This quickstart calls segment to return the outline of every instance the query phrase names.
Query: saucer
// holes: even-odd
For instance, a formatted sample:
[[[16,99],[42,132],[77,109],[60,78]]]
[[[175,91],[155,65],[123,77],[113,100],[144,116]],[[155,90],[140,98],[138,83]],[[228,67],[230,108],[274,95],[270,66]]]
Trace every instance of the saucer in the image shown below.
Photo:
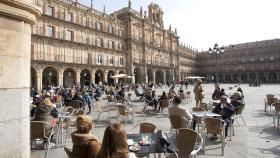
[[[131,146],[130,145],[129,150],[134,151],[138,151],[142,148],[139,146]]]

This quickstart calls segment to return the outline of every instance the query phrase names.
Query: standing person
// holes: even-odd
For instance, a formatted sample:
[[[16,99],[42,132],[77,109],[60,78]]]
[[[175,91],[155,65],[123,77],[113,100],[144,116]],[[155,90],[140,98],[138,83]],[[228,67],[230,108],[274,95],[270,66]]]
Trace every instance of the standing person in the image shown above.
[[[125,128],[120,124],[111,124],[106,128],[104,133],[102,145],[100,150],[97,156],[97,158],[136,158],[135,154],[128,151],[127,137],[126,135]]]
[[[83,97],[85,101],[86,105],[87,104],[89,112],[88,110],[87,114],[89,114],[91,113],[91,109],[92,99],[90,95],[89,96],[89,92],[87,92],[84,88],[83,93]]]
[[[198,108],[201,103],[204,97],[203,93],[202,84],[202,80],[200,79],[198,79],[195,86],[193,91],[195,95],[196,104],[196,108],[197,106]]]

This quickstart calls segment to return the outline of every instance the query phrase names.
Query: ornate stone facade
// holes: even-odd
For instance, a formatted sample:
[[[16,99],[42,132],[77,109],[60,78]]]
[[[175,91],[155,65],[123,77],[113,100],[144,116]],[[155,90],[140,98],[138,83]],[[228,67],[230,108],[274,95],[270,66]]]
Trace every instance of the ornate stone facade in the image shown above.
[[[272,39],[274,40],[269,40],[253,42],[233,45],[225,46],[225,52],[218,55],[218,62],[219,81],[229,83],[247,83],[250,81],[259,81],[262,83],[266,82],[271,83],[279,83],[280,79],[280,39]],[[198,54],[198,70],[199,74],[205,76],[209,80],[216,76],[216,64],[215,55],[208,52],[202,52]]]
[[[131,8],[131,4],[130,0],[127,7],[108,15],[105,11],[101,12],[78,3],[77,1],[65,0],[45,0],[42,8],[43,12],[42,16],[32,28],[32,42],[31,51],[32,57],[31,78],[32,86],[40,90],[48,85],[61,85],[68,86],[79,83],[84,84],[104,82],[118,82],[109,77],[118,73],[125,73],[134,76],[132,82],[139,83],[146,83],[150,82],[157,83],[164,83],[179,80],[182,78],[181,74],[188,74],[193,73],[196,56],[196,52],[179,44],[179,38],[176,30],[172,31],[171,26],[165,31],[163,21],[163,10],[156,4],[151,3],[148,7],[148,13],[141,8],[139,12]],[[179,66],[183,61],[187,61],[189,63]]]

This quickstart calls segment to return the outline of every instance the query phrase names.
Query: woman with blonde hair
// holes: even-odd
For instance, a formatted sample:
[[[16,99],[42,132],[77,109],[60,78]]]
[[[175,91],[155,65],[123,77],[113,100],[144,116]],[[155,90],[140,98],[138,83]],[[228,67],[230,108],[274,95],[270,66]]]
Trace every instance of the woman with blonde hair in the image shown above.
[[[125,130],[122,124],[111,124],[106,128],[103,139],[102,145],[97,157],[100,158],[136,158],[135,154],[128,151],[127,139]]]
[[[71,135],[72,140],[73,144],[72,153],[75,157],[80,158],[92,158],[96,157],[96,156],[99,151],[101,147],[101,143],[97,137],[91,134],[91,133],[93,126],[92,119],[89,117],[84,115],[80,115],[77,117],[76,124],[77,131],[73,132]]]

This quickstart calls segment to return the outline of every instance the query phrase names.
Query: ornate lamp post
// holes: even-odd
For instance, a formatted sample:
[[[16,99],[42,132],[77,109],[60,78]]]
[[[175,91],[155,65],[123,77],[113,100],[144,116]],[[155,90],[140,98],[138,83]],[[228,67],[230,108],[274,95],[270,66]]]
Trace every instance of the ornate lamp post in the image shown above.
[[[210,48],[209,49],[209,53],[212,54],[212,53],[215,54],[216,60],[216,78],[215,79],[217,83],[219,83],[218,76],[218,55],[219,53],[223,53],[224,51],[224,47],[219,48],[217,43],[216,43],[213,48],[214,49]]]

